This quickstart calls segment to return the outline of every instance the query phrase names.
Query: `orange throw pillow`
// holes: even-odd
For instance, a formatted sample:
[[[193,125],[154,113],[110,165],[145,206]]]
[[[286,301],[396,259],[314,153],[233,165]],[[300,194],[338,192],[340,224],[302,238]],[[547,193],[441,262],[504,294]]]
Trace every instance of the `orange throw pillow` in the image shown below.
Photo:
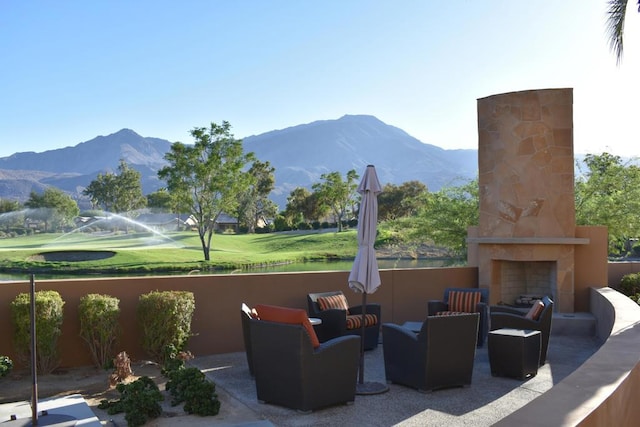
[[[319,347],[320,343],[314,330],[310,322],[307,314],[305,310],[284,307],[258,304],[255,308],[259,316],[260,320],[291,324],[299,324],[303,326],[309,335],[312,345],[314,349]]]
[[[345,296],[342,294],[336,294],[338,295],[333,295],[321,297],[317,297],[317,302],[321,310],[337,309],[344,310],[348,311],[348,303]]]
[[[481,292],[457,291],[449,291],[449,311],[469,313],[475,313],[477,304],[481,301]]]
[[[537,320],[544,309],[545,305],[544,304],[541,300],[537,300],[535,301],[534,301],[532,306],[525,316],[525,318],[532,320]]]

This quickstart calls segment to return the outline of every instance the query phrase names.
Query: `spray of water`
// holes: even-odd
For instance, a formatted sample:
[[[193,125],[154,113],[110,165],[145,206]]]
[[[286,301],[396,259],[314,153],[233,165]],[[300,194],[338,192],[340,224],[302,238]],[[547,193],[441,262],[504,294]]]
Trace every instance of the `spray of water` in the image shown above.
[[[128,215],[123,215],[109,212],[105,212],[103,216],[91,218],[86,224],[81,225],[41,246],[44,247],[79,246],[104,249],[104,245],[130,248],[155,246],[156,247],[172,247],[179,248],[184,246],[159,230],[143,222],[134,220]],[[50,228],[57,219],[55,210],[43,208],[24,210],[0,213],[0,228],[4,229],[28,227],[31,221],[48,221]],[[131,216],[138,213],[134,211]]]
[[[46,247],[67,246],[71,244],[88,245],[99,245],[101,241],[108,241],[110,246],[117,245],[121,247],[170,247],[179,248],[184,246],[164,233],[142,222],[133,219],[127,216],[109,212],[105,212],[104,216],[96,217],[86,224],[78,227],[60,236],[43,246]]]

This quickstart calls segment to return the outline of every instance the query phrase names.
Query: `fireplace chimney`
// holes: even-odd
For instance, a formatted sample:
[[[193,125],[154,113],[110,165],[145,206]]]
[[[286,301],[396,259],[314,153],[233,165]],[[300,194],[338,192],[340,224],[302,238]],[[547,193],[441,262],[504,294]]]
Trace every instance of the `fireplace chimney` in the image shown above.
[[[590,239],[576,237],[574,193],[573,117],[573,89],[543,89],[500,94],[478,99],[479,175],[480,213],[476,236],[469,235],[469,242],[477,245],[477,263],[479,271],[479,285],[490,289],[492,303],[500,302],[514,304],[520,295],[551,295],[557,311],[574,313],[574,246],[588,244]]]

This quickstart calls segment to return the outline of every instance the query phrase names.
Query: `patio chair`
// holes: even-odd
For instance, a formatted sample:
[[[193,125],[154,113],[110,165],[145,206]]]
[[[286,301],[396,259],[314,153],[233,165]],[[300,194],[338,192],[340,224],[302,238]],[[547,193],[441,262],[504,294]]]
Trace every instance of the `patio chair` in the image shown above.
[[[253,360],[252,354],[251,339],[251,327],[252,319],[254,322],[256,316],[248,306],[244,303],[241,306],[241,322],[243,334],[243,337],[249,372],[252,377],[254,377]]]
[[[251,326],[251,338],[257,398],[260,402],[274,404],[306,412],[337,404],[346,404],[354,402],[355,396],[360,348],[360,341],[358,337],[352,336],[339,337],[323,343],[319,343],[308,320],[307,313],[301,309],[259,305],[255,307],[261,320],[253,320]]]
[[[361,335],[362,315],[363,305],[349,306],[346,298],[342,291],[331,291],[319,293],[311,293],[307,294],[308,311],[309,317],[321,318],[322,323],[316,327],[319,340],[323,342],[343,335]],[[374,350],[378,345],[380,330],[381,306],[374,303],[366,304],[364,340],[364,350]]]
[[[537,300],[528,312],[512,307],[501,305],[495,305],[490,307],[490,318],[491,330],[506,328],[536,330],[541,332],[540,360],[538,365],[543,366],[546,362],[548,346],[552,323],[553,301],[547,295],[540,300]]]
[[[464,313],[464,314],[440,316],[428,316],[418,334],[399,325],[388,323],[382,325],[383,346],[385,373],[388,382],[400,384],[426,392],[449,387],[463,387],[471,385],[475,354],[479,317],[479,313]]]
[[[483,346],[489,330],[489,290],[484,288],[446,288],[442,300],[432,300],[427,302],[427,312],[428,316],[441,315],[449,315],[464,312],[472,313],[475,312],[480,313],[479,322],[477,346]]]

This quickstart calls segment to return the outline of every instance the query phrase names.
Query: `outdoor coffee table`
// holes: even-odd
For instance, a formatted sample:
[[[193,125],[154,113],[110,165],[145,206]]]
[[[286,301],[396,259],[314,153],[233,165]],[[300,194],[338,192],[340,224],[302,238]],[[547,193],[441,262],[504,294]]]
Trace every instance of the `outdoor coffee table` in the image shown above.
[[[488,350],[492,376],[504,376],[517,378],[523,380],[537,375],[540,355],[541,335],[540,331],[504,328],[496,330],[490,331],[488,335]]]

